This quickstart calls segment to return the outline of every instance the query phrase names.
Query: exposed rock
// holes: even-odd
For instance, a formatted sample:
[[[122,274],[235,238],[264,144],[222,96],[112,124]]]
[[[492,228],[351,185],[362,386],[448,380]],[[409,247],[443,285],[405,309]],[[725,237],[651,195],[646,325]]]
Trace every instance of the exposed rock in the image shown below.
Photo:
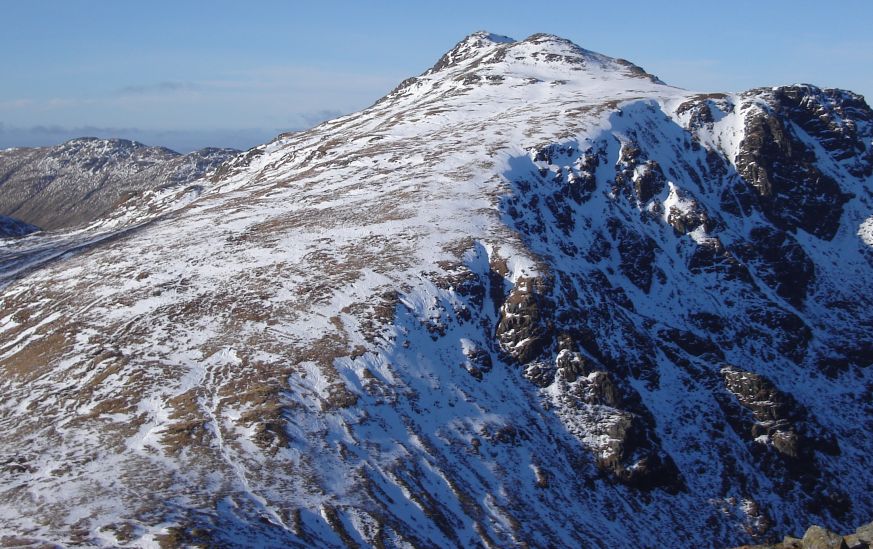
[[[854,535],[861,541],[873,545],[873,521],[871,523],[858,527]]]
[[[490,353],[486,350],[479,347],[474,344],[468,344],[463,347],[463,354],[467,358],[463,366],[471,375],[478,379],[482,379],[483,375],[491,370],[493,365]]]
[[[873,123],[873,114],[862,96],[844,90],[822,89],[808,85],[778,87],[773,92],[775,103],[781,112],[787,112],[787,116],[823,147],[835,161],[848,162],[850,171],[853,175],[869,177],[873,172],[873,158],[868,153],[864,140],[864,136],[859,133],[859,123]]]
[[[802,538],[797,538],[790,536],[785,536],[781,542],[773,544],[757,545],[753,546],[747,545],[742,546],[736,549],[868,549],[873,546],[873,539],[866,534],[872,525],[866,525],[858,528],[856,533],[843,536],[820,526],[814,525],[806,530]]]
[[[659,331],[658,335],[664,340],[675,344],[687,353],[696,357],[701,357],[705,356],[710,358],[723,359],[724,354],[721,348],[710,339],[699,336],[692,332],[673,328]]]
[[[726,386],[744,408],[752,412],[752,421],[744,417],[723,400],[722,403],[732,427],[750,443],[763,471],[779,485],[782,492],[796,482],[809,488],[814,493],[809,495],[807,505],[810,510],[828,509],[834,516],[844,516],[852,506],[841,486],[825,487],[825,480],[820,463],[823,456],[840,455],[839,443],[833,435],[823,430],[799,402],[790,396],[776,389],[770,381],[759,375],[729,367],[721,369]]]
[[[672,186],[670,199],[675,202],[666,208],[666,217],[667,221],[674,229],[677,235],[684,235],[692,232],[702,227],[705,232],[711,233],[718,229],[718,224],[710,218],[705,209],[692,197],[686,192]]]
[[[653,160],[649,160],[638,169],[633,175],[634,188],[638,200],[642,203],[646,203],[662,191],[666,186],[666,179],[658,163]]]
[[[729,95],[722,93],[711,93],[707,94],[699,94],[680,104],[676,111],[679,116],[689,116],[689,128],[694,129],[700,129],[712,125],[716,120],[713,110],[722,113],[732,112],[735,106],[730,102]]]
[[[550,324],[550,306],[545,297],[547,283],[541,278],[519,278],[501,308],[499,321],[495,334],[501,346],[506,353],[521,364],[525,364],[538,357],[543,350],[551,343],[553,336]]]
[[[526,366],[524,372],[525,378],[535,385],[542,388],[549,386],[554,382],[556,370],[553,364],[539,361],[533,361]]]
[[[777,451],[788,458],[797,459],[812,459],[812,451],[819,451],[829,453],[839,452],[834,440],[806,440],[803,431],[817,430],[814,426],[806,425],[810,420],[802,405],[796,402],[791,396],[781,392],[768,380],[762,376],[732,367],[725,367],[721,371],[726,387],[737,399],[741,405],[752,412],[755,420],[747,435],[753,440],[772,444]]]
[[[621,406],[621,400],[619,392],[612,380],[608,372],[600,371],[595,371],[585,377],[568,392],[588,404],[595,405],[603,405],[617,408]]]
[[[727,280],[742,282],[746,284],[752,284],[753,279],[746,266],[739,261],[734,254],[723,245],[719,238],[708,238],[696,244],[688,260],[688,267],[689,271],[696,274],[705,273],[715,274]]]
[[[690,233],[699,227],[704,226],[707,222],[706,214],[701,210],[696,209],[684,210],[677,208],[671,207],[668,212],[667,219],[668,223],[672,226],[678,235],[682,235]]]
[[[574,381],[580,376],[586,375],[591,371],[591,367],[588,362],[582,354],[568,349],[560,350],[555,359],[555,365],[558,375],[564,380],[568,382]]]
[[[801,541],[801,546],[805,549],[848,549],[848,546],[842,536],[818,526],[811,526],[805,533]]]
[[[812,88],[778,88],[772,92],[765,91],[759,92],[771,105],[746,118],[745,135],[735,160],[738,171],[757,191],[763,213],[780,228],[791,231],[802,229],[820,238],[831,239],[837,230],[845,203],[849,198],[834,179],[822,172],[816,165],[816,155],[812,147],[800,138],[791,127],[792,116],[812,130],[824,125],[818,133],[820,138],[833,142],[834,147],[840,148],[852,124],[851,118],[835,128],[828,122],[813,123],[809,110],[796,108],[800,105],[808,106],[816,103],[805,98]],[[833,95],[817,105],[827,105],[851,114],[866,116],[870,110],[851,106],[858,103],[848,96]],[[850,146],[857,153],[859,142],[854,141]]]

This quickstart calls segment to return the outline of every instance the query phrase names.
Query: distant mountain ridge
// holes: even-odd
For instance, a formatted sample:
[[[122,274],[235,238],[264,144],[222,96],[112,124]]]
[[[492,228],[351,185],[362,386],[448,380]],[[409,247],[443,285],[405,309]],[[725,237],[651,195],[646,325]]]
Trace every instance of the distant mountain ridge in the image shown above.
[[[146,190],[185,183],[202,177],[215,170],[219,165],[240,152],[233,149],[206,148],[184,155],[163,147],[150,147],[134,141],[118,139],[78,138],[53,147],[8,149],[0,151],[0,215],[8,215],[47,230],[66,228],[89,223],[105,215],[125,200]]]

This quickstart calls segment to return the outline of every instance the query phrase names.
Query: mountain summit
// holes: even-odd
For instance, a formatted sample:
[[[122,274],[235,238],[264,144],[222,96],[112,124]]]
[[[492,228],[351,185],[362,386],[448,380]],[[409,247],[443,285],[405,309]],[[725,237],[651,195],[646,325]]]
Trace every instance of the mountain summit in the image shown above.
[[[612,58],[584,49],[566,39],[550,34],[535,34],[524,40],[519,42],[507,37],[481,31],[470,35],[445,54],[426,75],[440,72],[455,67],[464,67],[468,69],[482,68],[491,65],[500,65],[491,71],[484,71],[484,75],[502,72],[513,73],[524,73],[518,70],[523,65],[544,67],[562,64],[571,65],[570,71],[578,71],[589,65],[601,70],[610,69],[625,74],[629,71],[634,76],[643,76],[656,80],[641,69],[624,60]]]
[[[0,247],[0,535],[5,543],[302,547],[645,546],[676,547],[725,546],[800,534],[812,522],[845,532],[873,517],[873,476],[870,472],[873,374],[873,112],[858,94],[803,85],[758,89],[738,94],[695,93],[669,86],[629,62],[595,54],[549,34],[517,41],[479,32],[465,39],[424,74],[410,79],[371,107],[241,153],[191,188],[161,191],[85,231],[31,236]]]

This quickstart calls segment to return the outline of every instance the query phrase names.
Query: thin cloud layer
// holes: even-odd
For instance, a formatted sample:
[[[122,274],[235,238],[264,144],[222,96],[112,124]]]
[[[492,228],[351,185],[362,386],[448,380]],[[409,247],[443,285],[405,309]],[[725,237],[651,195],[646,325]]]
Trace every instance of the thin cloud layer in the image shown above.
[[[278,65],[254,67],[229,67],[208,77],[198,79],[132,83],[120,87],[86,90],[63,97],[41,98],[16,97],[4,98],[0,89],[0,119],[7,124],[0,135],[0,147],[47,146],[80,136],[123,137],[184,151],[208,146],[249,148],[269,140],[282,132],[306,129],[327,120],[368,106],[395,86],[400,77],[308,67]]]
[[[117,95],[136,95],[154,93],[170,93],[178,91],[191,90],[197,90],[202,88],[197,83],[191,82],[163,81],[154,84],[142,85],[131,85],[125,86],[117,90]]]

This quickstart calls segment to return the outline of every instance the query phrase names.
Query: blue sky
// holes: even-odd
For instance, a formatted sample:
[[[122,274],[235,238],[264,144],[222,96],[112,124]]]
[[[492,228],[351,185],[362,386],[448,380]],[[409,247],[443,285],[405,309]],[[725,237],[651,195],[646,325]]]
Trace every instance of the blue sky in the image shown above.
[[[757,86],[801,82],[851,89],[873,98],[873,0],[720,2],[676,1],[662,3],[633,1],[503,2],[443,1],[437,4],[386,1],[252,2],[208,1],[142,2],[108,1],[0,0],[3,24],[0,33],[0,147],[53,144],[78,135],[121,136],[184,150],[210,145],[248,148],[287,130],[305,128],[321,120],[368,106],[405,78],[425,70],[465,35],[481,29],[520,39],[540,31],[561,35],[588,49],[631,60],[673,85],[704,91],[737,91]]]

